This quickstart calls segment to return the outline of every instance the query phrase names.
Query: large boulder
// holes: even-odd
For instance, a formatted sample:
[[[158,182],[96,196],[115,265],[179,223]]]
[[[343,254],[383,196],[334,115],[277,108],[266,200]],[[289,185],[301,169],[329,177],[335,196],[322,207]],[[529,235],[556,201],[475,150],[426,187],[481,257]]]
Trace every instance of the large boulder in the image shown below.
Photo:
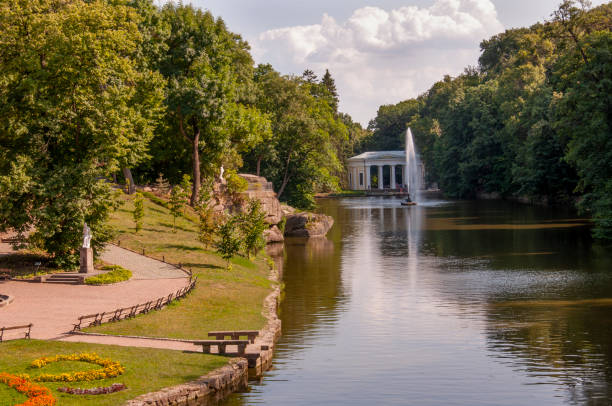
[[[268,244],[272,243],[283,242],[284,240],[283,234],[280,230],[276,225],[275,225],[264,231],[264,236]]]
[[[326,235],[333,225],[334,221],[332,217],[326,215],[304,212],[299,213],[295,213],[288,216],[285,227],[285,237],[304,237],[308,238],[313,237],[321,237]]]
[[[283,215],[280,203],[275,192],[274,192],[272,183],[267,181],[266,178],[248,174],[240,174],[240,176],[248,181],[248,188],[245,192],[241,193],[242,196],[253,199],[254,198],[259,200],[266,215],[265,222],[271,225],[276,225],[281,222]]]

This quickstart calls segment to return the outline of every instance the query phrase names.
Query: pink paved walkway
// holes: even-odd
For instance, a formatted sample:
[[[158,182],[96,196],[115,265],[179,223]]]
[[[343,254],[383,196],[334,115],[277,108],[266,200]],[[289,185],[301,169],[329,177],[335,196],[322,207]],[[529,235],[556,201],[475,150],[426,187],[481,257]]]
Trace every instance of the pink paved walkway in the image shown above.
[[[6,282],[0,281],[0,294],[14,296],[14,302],[0,309],[0,326],[12,326],[33,323],[32,338],[43,339],[59,338],[72,329],[79,316],[106,311],[111,311],[118,308],[131,306],[164,296],[183,288],[187,282],[186,274],[178,270],[173,273],[167,264],[145,258],[131,252],[113,247],[112,251],[114,263],[128,268],[133,267],[136,278],[117,284],[106,286],[68,285],[31,283],[10,281]],[[0,243],[0,255],[11,252],[11,246]],[[151,279],[145,279],[147,271],[151,271]]]
[[[2,294],[14,296],[14,302],[0,309],[0,326],[9,326],[33,323],[32,338],[43,339],[52,339],[60,336],[72,329],[72,324],[78,320],[78,316],[106,311],[111,311],[117,308],[131,306],[164,296],[185,286],[186,279],[157,279],[153,280],[133,280],[108,286],[67,285],[18,282],[0,282],[0,290]]]

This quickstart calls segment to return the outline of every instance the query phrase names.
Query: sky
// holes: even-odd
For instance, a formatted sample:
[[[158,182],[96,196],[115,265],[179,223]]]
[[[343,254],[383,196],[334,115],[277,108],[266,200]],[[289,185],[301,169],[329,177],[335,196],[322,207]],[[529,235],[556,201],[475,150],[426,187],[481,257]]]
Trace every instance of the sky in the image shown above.
[[[420,95],[445,75],[457,76],[468,66],[476,66],[479,54],[479,45],[482,40],[510,28],[528,26],[548,18],[562,0],[310,0],[306,1],[286,0],[191,0],[193,5],[210,10],[216,16],[222,17],[232,31],[240,34],[250,43],[255,63],[271,63],[276,70],[284,74],[300,74],[308,67],[321,77],[328,68],[336,81],[340,100],[340,110],[349,114],[365,126],[374,118],[380,105],[396,103]],[[604,4],[606,0],[592,0],[593,5]]]

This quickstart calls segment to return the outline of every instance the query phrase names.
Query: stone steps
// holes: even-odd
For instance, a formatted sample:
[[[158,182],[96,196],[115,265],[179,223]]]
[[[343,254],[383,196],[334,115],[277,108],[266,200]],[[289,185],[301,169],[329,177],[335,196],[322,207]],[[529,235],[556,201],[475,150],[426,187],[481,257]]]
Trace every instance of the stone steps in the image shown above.
[[[53,274],[45,277],[40,281],[44,283],[67,284],[71,284],[76,285],[84,283],[84,276],[77,274]]]

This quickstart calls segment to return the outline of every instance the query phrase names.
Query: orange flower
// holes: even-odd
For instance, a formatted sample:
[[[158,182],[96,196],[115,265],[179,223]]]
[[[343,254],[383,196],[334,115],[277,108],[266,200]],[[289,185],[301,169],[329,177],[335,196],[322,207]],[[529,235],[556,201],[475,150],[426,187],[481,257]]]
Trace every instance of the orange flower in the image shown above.
[[[27,401],[21,404],[13,406],[55,406],[56,400],[52,395],[49,389],[35,384],[28,380],[22,377],[2,372],[0,375],[0,382],[5,384],[21,393],[22,393],[28,397]]]

